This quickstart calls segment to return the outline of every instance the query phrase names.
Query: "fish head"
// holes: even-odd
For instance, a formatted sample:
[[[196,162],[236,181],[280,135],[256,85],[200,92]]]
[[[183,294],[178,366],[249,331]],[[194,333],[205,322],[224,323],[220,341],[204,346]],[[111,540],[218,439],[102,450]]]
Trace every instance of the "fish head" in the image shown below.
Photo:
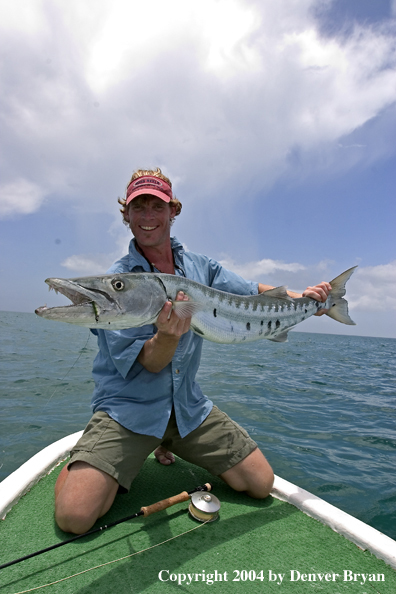
[[[118,274],[67,279],[49,278],[45,281],[50,288],[66,296],[73,304],[69,305],[49,308],[45,306],[36,308],[35,313],[43,318],[70,323],[91,328],[99,328],[112,330],[142,326],[146,324],[154,323],[166,300],[166,292],[164,286],[156,276],[143,273],[124,273]]]

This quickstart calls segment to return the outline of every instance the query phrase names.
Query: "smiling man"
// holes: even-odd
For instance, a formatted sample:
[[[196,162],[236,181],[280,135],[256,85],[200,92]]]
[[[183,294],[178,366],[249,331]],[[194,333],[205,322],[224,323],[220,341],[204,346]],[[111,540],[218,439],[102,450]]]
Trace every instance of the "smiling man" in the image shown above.
[[[55,517],[61,529],[79,534],[88,531],[99,517],[109,510],[117,493],[127,492],[148,455],[155,449],[158,460],[165,464],[175,461],[172,452],[218,476],[237,491],[244,491],[254,498],[264,498],[271,492],[274,476],[271,467],[247,432],[216,407],[202,392],[195,379],[201,359],[202,338],[189,330],[191,319],[179,319],[172,310],[172,304],[169,300],[164,306],[155,325],[116,331],[92,330],[97,335],[99,351],[94,361],[93,372],[95,387],[92,400],[93,415],[82,436],[71,453],[70,463],[60,473],[55,489],[56,502]],[[179,275],[223,291],[241,295],[257,294],[273,287],[245,280],[208,257],[186,251],[178,240],[170,235],[172,222],[181,212],[182,204],[173,196],[171,181],[158,170],[136,170],[127,187],[125,199],[121,200],[123,218],[133,234],[128,253],[111,267],[108,273],[155,272]],[[303,295],[325,302],[331,289],[329,282],[307,288]],[[185,294],[179,293],[176,300],[189,300]],[[293,298],[302,296],[288,292]]]

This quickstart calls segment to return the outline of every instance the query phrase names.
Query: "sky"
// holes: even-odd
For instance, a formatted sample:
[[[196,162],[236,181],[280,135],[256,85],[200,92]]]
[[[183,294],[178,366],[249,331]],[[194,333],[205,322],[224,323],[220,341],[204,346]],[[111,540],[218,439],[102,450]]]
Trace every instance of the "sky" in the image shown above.
[[[208,255],[249,279],[298,291],[324,280],[329,281],[351,266],[359,265],[346,288],[350,314],[357,326],[344,326],[325,316],[308,320],[296,328],[303,331],[396,338],[396,196],[396,0],[166,0],[67,0],[0,0],[0,127],[0,310],[32,312],[40,305],[56,306],[67,300],[49,292],[44,282],[48,276],[65,278],[104,273],[111,263],[126,253],[131,234],[122,223],[118,204],[134,169],[159,167],[172,180],[174,192],[184,207],[172,231],[187,249]]]

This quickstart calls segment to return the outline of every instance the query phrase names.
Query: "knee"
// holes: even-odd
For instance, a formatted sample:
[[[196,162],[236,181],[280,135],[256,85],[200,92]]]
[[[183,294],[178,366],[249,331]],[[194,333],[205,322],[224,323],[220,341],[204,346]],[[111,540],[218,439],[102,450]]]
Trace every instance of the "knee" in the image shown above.
[[[263,499],[269,496],[272,490],[274,482],[274,474],[270,466],[266,471],[266,472],[256,477],[255,481],[244,491],[253,498],[259,499]]]
[[[266,498],[270,493],[272,489],[274,481],[274,474],[271,467],[260,450],[257,448],[251,454],[232,468],[219,476],[236,491],[246,492],[251,497],[259,499]]]
[[[55,520],[59,528],[65,532],[69,532],[78,535],[83,534],[91,529],[97,519],[97,517],[90,515],[79,513],[78,509],[69,510],[56,504],[55,507]]]
[[[97,519],[109,511],[118,490],[118,483],[114,478],[84,462],[75,462],[68,473],[66,468],[64,474],[60,473],[55,490],[55,519],[58,525],[63,531],[82,534],[91,529]]]

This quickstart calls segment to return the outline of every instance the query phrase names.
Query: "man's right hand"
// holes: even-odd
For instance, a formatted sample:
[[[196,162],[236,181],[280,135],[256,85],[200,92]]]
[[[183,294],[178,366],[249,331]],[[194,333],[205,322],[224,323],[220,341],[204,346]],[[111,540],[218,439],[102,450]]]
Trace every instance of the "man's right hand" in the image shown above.
[[[168,300],[164,305],[158,317],[156,324],[158,331],[152,338],[146,341],[137,358],[138,362],[149,371],[153,373],[157,373],[161,371],[171,362],[179,342],[181,336],[188,331],[191,323],[191,317],[183,319],[179,318],[172,309],[172,303]],[[183,292],[179,292],[175,301],[188,301],[188,297]]]
[[[168,301],[164,304],[157,320],[156,325],[159,333],[172,337],[176,337],[179,338],[188,331],[191,323],[191,317],[183,319],[179,318],[172,309],[172,302]],[[180,290],[176,297],[176,301],[187,301],[190,299]]]

